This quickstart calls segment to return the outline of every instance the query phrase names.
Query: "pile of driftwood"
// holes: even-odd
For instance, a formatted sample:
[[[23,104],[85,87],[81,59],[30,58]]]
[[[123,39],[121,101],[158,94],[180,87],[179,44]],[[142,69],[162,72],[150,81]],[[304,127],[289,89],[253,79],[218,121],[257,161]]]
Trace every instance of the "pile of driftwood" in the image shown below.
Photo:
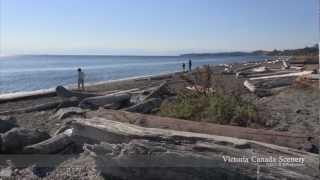
[[[137,89],[137,88],[128,90],[120,91],[115,92],[107,94],[99,94],[82,92],[72,91],[68,90],[62,86],[58,86],[56,89],[56,93],[61,99],[60,101],[47,103],[25,108],[12,110],[10,111],[0,112],[0,115],[5,115],[21,113],[26,113],[38,111],[42,111],[55,109],[57,110],[62,108],[71,107],[80,107],[83,109],[96,109],[101,108],[118,110],[120,109],[131,112],[148,113],[157,110],[161,104],[162,100],[167,97],[173,95],[173,94],[169,89],[166,82],[162,82],[159,86],[154,87],[144,90]]]
[[[285,133],[271,134],[272,132],[262,131],[244,128],[205,124],[128,112],[109,110],[102,108],[98,110],[89,110],[78,107],[61,108],[55,114],[55,118],[69,118],[69,121],[52,136],[42,131],[20,128],[15,124],[15,120],[9,117],[2,117],[0,122],[1,138],[1,152],[8,154],[19,154],[20,160],[23,156],[23,164],[31,165],[44,163],[54,171],[56,167],[51,161],[59,161],[55,158],[67,157],[84,162],[83,166],[93,166],[98,174],[107,179],[196,179],[301,179],[319,179],[317,156],[313,154],[290,148],[300,143],[301,137],[291,137]],[[271,157],[278,161],[282,159],[294,159],[300,161],[269,164],[268,162],[255,162],[257,157],[267,159]],[[82,97],[78,104],[84,101],[87,106],[88,101],[104,108],[96,96]],[[143,102],[156,97],[161,97],[164,93],[142,93]],[[121,99],[123,93],[114,95],[115,99]],[[13,156],[5,156],[2,160],[12,160]],[[103,96],[103,102],[116,102],[107,100],[107,96]],[[88,158],[92,160],[94,164],[86,164]],[[37,168],[33,168],[32,173],[37,173]],[[154,92],[159,92],[159,88],[153,88]],[[126,108],[137,107],[137,104]],[[73,117],[79,114],[81,118]],[[138,102],[138,95],[134,100]],[[74,98],[74,95],[66,98]],[[272,142],[272,145],[265,142]],[[293,139],[298,140],[294,143]]]
[[[72,142],[83,148],[84,154],[94,159],[96,169],[106,178],[127,179],[240,179],[316,179],[318,174],[317,169],[317,156],[312,154],[278,146],[254,141],[204,134],[186,132],[153,128],[146,128],[130,124],[107,120],[102,118],[79,119],[75,118],[72,122],[69,129],[62,133],[50,139],[27,148],[29,153],[51,153]],[[286,165],[275,164],[269,168],[267,162],[254,162],[256,157],[274,158],[277,160],[285,158],[303,159],[303,165],[299,166],[301,162],[291,162]],[[290,163],[298,166],[290,166]]]
[[[287,61],[282,61],[282,67],[278,69],[272,69],[267,67],[260,64],[257,64],[250,66],[237,70],[237,78],[244,78],[248,79],[244,81],[244,86],[250,91],[254,93],[260,97],[269,96],[276,92],[283,87],[289,86],[293,84],[297,77],[309,75],[313,73],[313,71],[302,71],[302,69],[288,65]]]
[[[5,145],[3,150],[7,151],[15,149],[15,153],[33,155],[45,155],[64,154],[73,146],[80,148],[79,153],[82,155],[73,158],[82,158],[89,157],[93,160],[96,171],[105,178],[124,179],[197,179],[304,179],[315,179],[319,177],[317,166],[318,160],[316,155],[301,151],[251,140],[189,132],[155,128],[147,128],[131,124],[114,121],[103,118],[93,117],[95,118],[72,118],[67,128],[51,138],[41,132],[13,128],[1,136],[6,145],[9,138],[20,139],[12,142],[10,146]],[[26,134],[32,134],[32,138],[20,140]],[[25,158],[29,164],[33,164],[32,159]],[[275,162],[269,162],[273,158]],[[50,156],[41,156],[44,157],[50,158]],[[257,162],[259,157],[261,162]]]
[[[56,92],[57,90],[57,95],[63,98],[77,98],[79,101],[79,106],[83,109],[96,109],[100,108],[111,109],[116,109],[116,110],[120,109],[131,112],[148,113],[152,112],[160,106],[163,99],[168,96],[173,94],[169,90],[166,82],[164,82],[157,87],[153,87],[142,91],[138,89],[133,89],[122,91],[120,91],[105,95],[92,94],[75,92],[69,91],[62,87],[57,87]]]

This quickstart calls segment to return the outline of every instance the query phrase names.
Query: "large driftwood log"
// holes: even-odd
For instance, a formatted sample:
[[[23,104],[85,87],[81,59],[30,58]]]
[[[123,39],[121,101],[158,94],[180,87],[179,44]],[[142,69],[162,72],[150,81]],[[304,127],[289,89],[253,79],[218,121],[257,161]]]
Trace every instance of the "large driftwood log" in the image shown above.
[[[82,99],[90,97],[101,96],[100,94],[89,93],[83,92],[79,92],[71,91],[62,86],[57,86],[56,89],[56,93],[59,97],[66,98],[76,97],[80,99]]]
[[[254,65],[249,65],[233,70],[237,73],[238,73],[252,69],[256,68],[261,66],[261,64],[252,64]]]
[[[252,78],[249,79],[251,80],[255,80],[270,79],[281,78],[292,77],[296,77],[301,76],[308,75],[313,73],[313,71],[303,71],[301,72],[297,72],[285,74],[275,75],[267,76]]]
[[[263,74],[264,74],[270,71],[269,69],[264,66],[257,66],[257,67],[249,69],[242,71],[240,71],[236,73],[237,77],[243,76],[244,77],[249,77],[247,76],[258,74],[256,75]]]
[[[117,94],[111,94],[104,96],[100,96],[88,98],[83,99],[80,103],[79,106],[86,109],[88,108],[93,109],[107,105],[114,104],[120,104],[122,105],[127,103],[128,102],[129,102],[131,95],[126,93],[125,94],[121,94],[115,93]]]
[[[77,106],[78,106],[80,100],[71,98],[72,99],[62,100],[64,101],[53,102],[42,104],[37,105],[35,106],[19,109],[8,111],[0,112],[0,115],[5,115],[17,113],[28,113],[38,111],[43,111],[62,108],[66,107]]]
[[[31,145],[24,147],[23,152],[23,153],[32,154],[51,154],[58,153],[63,150],[67,148],[69,146],[73,144],[73,142],[69,136],[68,134],[62,133],[61,133],[49,139],[36,144]]]
[[[296,77],[283,77],[285,78],[268,79],[255,80],[251,80],[252,83],[259,88],[268,89],[276,88],[286,86],[292,85]]]
[[[293,84],[296,78],[294,77],[282,77],[284,78],[265,79],[252,80],[248,80],[244,81],[244,85],[249,91],[254,93],[260,97],[270,96],[271,95],[276,92],[278,88],[289,86]]]
[[[132,106],[127,108],[123,109],[125,111],[132,112],[145,113],[149,113],[153,111],[155,109],[160,107],[161,103],[161,99],[159,98],[151,98],[153,99],[149,99],[143,102]]]
[[[277,75],[281,75],[286,74],[299,72],[296,70],[270,70],[270,72],[264,73],[258,73],[252,72],[245,75],[247,79],[248,78],[255,78],[269,76]]]
[[[67,108],[62,108],[58,110],[55,114],[51,116],[51,119],[58,119],[60,120],[68,118],[72,116],[83,116],[85,114],[86,110],[84,110],[79,107],[69,107]]]
[[[223,125],[202,122],[198,122],[165,117],[162,117],[144,114],[134,113],[123,111],[108,110],[102,109],[97,110],[99,111],[91,111],[86,113],[86,118],[92,118],[99,117],[104,118],[115,121],[134,124],[145,127],[152,128],[159,128],[200,133],[217,135],[224,136],[233,137],[258,141],[289,147],[295,148],[297,149],[301,147],[301,145],[307,141],[307,137],[314,135],[312,134],[297,134],[298,133],[293,134],[288,132],[280,132],[269,130],[256,129],[240,127]]]
[[[14,128],[4,134],[1,135],[1,141],[2,139],[1,148],[2,152],[13,153],[19,152],[24,148],[22,147],[27,146],[33,144],[38,143],[47,139],[51,137],[45,132],[44,132],[37,130],[33,130],[22,128]]]
[[[72,124],[73,130],[73,135],[91,139],[97,141],[106,142],[99,145],[85,145],[83,149],[96,159],[96,166],[102,173],[106,177],[114,177],[122,179],[164,179],[172,178],[177,179],[254,179],[258,176],[262,179],[316,179],[318,175],[317,166],[317,156],[312,154],[303,152],[274,145],[252,141],[226,137],[186,132],[142,127],[108,120],[99,118],[91,119],[78,119]],[[297,167],[291,167],[275,165],[271,167],[266,167],[267,163],[263,162],[259,163],[259,173],[257,176],[257,163],[255,158],[260,157],[267,158],[271,156],[276,159],[277,163],[281,158],[297,158],[304,165]],[[243,159],[243,161],[238,162],[227,162],[228,157],[233,158]]]

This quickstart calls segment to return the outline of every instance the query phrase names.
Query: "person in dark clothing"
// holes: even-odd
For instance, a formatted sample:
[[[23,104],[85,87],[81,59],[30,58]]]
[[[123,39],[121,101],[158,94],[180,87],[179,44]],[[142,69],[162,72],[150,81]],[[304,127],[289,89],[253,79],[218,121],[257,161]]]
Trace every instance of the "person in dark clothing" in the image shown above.
[[[85,75],[81,68],[78,68],[78,90],[84,90],[84,81]]]
[[[186,67],[185,63],[182,63],[183,72],[185,72],[185,67]]]
[[[313,139],[315,138],[311,137],[308,137],[307,142],[308,143],[305,143],[304,147],[305,151],[312,153],[318,154],[319,152],[319,148],[313,143]]]
[[[191,72],[192,68],[192,62],[190,58],[189,60],[189,72]]]

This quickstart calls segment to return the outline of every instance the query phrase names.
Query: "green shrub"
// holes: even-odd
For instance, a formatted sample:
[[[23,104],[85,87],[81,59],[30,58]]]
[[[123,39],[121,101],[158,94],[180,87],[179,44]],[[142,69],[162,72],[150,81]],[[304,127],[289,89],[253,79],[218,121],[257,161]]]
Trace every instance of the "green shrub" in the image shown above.
[[[178,118],[197,121],[203,121],[222,124],[228,124],[240,126],[250,126],[254,123],[257,123],[257,112],[256,108],[252,103],[243,101],[240,99],[233,96],[225,96],[216,94],[204,95],[188,95],[181,93],[177,97],[177,99],[171,102],[167,101],[161,104],[160,111],[160,115],[163,116]]]
[[[203,121],[222,124],[227,124],[241,126],[255,126],[258,122],[258,116],[257,109],[254,104],[248,101],[245,101],[240,97],[243,92],[243,88],[234,83],[225,83],[222,75],[217,74],[213,75],[213,72],[209,65],[204,67],[205,68],[195,70],[191,77],[189,73],[180,77],[191,86],[196,89],[193,91],[184,90],[179,92],[175,100],[163,102],[160,108],[159,115],[164,116],[178,118],[197,121]],[[200,89],[196,88],[198,87],[203,87]]]

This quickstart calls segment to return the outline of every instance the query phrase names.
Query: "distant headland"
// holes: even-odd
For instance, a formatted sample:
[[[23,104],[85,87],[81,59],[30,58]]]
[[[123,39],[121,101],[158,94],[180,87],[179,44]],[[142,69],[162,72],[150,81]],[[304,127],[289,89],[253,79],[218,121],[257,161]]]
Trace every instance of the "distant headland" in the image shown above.
[[[318,56],[319,52],[319,46],[320,45],[316,44],[315,45],[308,47],[298,49],[282,50],[278,50],[276,49],[272,51],[259,50],[251,52],[230,52],[210,53],[196,53],[182,54],[179,56],[191,58],[194,57],[216,57],[233,56],[258,55],[277,56]]]

